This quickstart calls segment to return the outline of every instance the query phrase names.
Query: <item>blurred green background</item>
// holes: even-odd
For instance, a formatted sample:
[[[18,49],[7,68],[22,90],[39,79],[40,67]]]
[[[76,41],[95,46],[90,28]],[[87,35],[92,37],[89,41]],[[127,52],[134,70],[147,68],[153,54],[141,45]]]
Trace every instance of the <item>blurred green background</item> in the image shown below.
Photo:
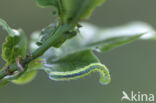
[[[112,51],[108,53],[102,54],[98,54],[102,62],[108,66],[111,73],[112,79],[112,83],[106,86],[101,86],[98,81],[99,74],[95,73],[82,79],[66,82],[58,82],[49,80],[47,75],[42,72],[39,73],[37,78],[32,82],[28,84],[21,86],[10,84],[3,88],[0,88],[0,103],[121,103],[122,91],[124,90],[129,93],[132,89],[136,92],[139,91],[142,93],[152,93],[156,95],[156,80],[155,82],[156,74],[156,41],[136,41],[136,42],[123,46]],[[116,26],[127,23],[133,21],[144,21],[152,25],[156,30],[156,0],[107,0],[107,2],[102,6],[96,9],[96,10],[93,14],[88,21],[99,26],[106,27]],[[22,27],[29,36],[33,31],[38,30],[44,27],[54,20],[51,14],[51,8],[44,9],[37,7],[34,0],[0,0],[0,18],[4,19],[14,28]],[[0,29],[0,42],[1,46],[4,39],[6,33]],[[1,68],[4,62],[0,59],[0,66]],[[123,103],[129,103],[124,101]]]

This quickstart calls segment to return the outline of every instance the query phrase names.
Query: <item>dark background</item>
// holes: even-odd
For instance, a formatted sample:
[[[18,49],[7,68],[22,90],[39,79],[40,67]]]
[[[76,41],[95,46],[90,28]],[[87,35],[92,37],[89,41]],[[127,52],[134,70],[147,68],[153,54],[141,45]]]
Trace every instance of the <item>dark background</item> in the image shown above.
[[[129,93],[132,89],[136,92],[139,91],[142,93],[151,93],[156,94],[156,85],[155,81],[156,75],[155,76],[156,70],[156,41],[137,41],[132,43],[113,50],[111,52],[103,54],[98,54],[101,59],[102,63],[106,64],[109,68],[111,73],[112,79],[112,83],[106,86],[101,86],[98,81],[98,74],[94,73],[91,75],[81,79],[67,82],[58,82],[49,80],[47,75],[41,71],[37,78],[32,82],[23,86],[19,86],[12,84],[10,84],[3,88],[0,88],[0,103],[121,103],[122,91],[124,90]],[[102,6],[96,9],[96,10],[88,21],[99,26],[106,27],[116,26],[127,23],[133,21],[144,21],[150,24],[156,28],[156,0],[107,0],[107,2]],[[12,28],[22,27],[29,36],[33,31],[38,30],[44,27],[54,20],[51,14],[51,8],[44,9],[37,7],[34,0],[0,0],[0,17],[6,20]],[[1,46],[4,39],[6,33],[0,29],[0,42]],[[0,68],[4,62],[0,59]]]

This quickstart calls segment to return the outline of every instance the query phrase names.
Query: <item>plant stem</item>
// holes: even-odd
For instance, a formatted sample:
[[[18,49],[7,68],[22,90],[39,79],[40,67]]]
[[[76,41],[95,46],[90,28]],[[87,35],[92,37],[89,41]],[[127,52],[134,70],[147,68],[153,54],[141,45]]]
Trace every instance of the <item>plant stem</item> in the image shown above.
[[[71,23],[73,24],[67,24],[59,25],[56,31],[48,40],[43,43],[43,45],[41,45],[38,49],[33,52],[31,57],[28,57],[24,58],[23,62],[22,60],[22,65],[25,69],[25,72],[27,68],[26,67],[30,62],[39,57],[43,55],[45,51],[51,47],[55,42],[57,40],[65,36],[66,35],[64,35],[66,31],[68,31],[75,26],[75,23]],[[19,66],[18,68],[17,64],[13,64],[9,66],[8,72],[11,73],[15,72],[15,71],[19,70]],[[7,73],[6,75],[5,68],[4,68],[0,70],[0,80],[4,78],[4,77],[8,75]]]

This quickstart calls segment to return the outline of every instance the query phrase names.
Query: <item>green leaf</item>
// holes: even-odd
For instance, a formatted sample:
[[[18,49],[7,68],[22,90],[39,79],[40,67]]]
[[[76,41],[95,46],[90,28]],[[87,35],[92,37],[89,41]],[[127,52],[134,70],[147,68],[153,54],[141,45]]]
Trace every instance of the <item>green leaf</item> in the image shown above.
[[[128,36],[114,37],[108,39],[103,41],[90,44],[86,45],[88,46],[94,49],[96,48],[94,47],[98,48],[96,50],[98,51],[105,52],[115,48],[129,43],[141,37],[143,34],[138,35],[140,34],[135,35],[137,36]]]
[[[20,30],[20,35],[18,36],[13,36],[15,37],[9,36],[7,36],[6,40],[3,44],[2,51],[2,56],[3,58],[8,64],[13,63],[17,60],[15,59],[20,56],[24,58],[26,54],[26,48],[27,44],[26,42],[26,38],[23,31]]]
[[[30,71],[32,72],[27,72],[24,74],[19,78],[15,80],[13,80],[11,81],[15,84],[22,85],[30,82],[36,77],[37,71]]]
[[[6,37],[6,41],[3,43],[2,50],[2,57],[7,63],[8,64],[13,63],[17,60],[15,59],[20,56],[24,58],[26,54],[27,42],[27,41],[24,31],[21,29],[17,30],[13,29],[10,28],[4,20],[0,19],[0,23],[3,28],[8,32],[9,36]]]
[[[143,22],[134,22],[125,25],[111,28],[100,28],[90,24],[82,24],[83,26],[84,27],[80,28],[80,35],[68,41],[70,42],[67,42],[71,44],[73,43],[77,44],[78,49],[87,49],[89,48],[93,50],[99,51],[104,53],[105,52],[109,50],[111,50],[117,47],[119,47],[123,45],[127,44],[134,41],[138,39],[145,40],[152,39],[156,38],[156,34],[154,29],[149,25]],[[76,50],[76,47],[75,48]]]
[[[89,17],[94,9],[98,6],[102,4],[105,0],[62,0],[62,6],[65,13],[63,16],[64,22],[68,22],[72,19],[77,18],[81,19],[85,19]]]
[[[61,19],[63,23],[66,23],[72,21],[70,20],[75,20],[77,21],[81,19],[85,19],[89,17],[94,9],[98,6],[102,4],[105,0],[37,0],[38,4],[43,7],[50,6],[54,6],[58,9],[60,16]]]
[[[84,50],[86,51],[78,51],[75,53],[70,53],[63,56],[56,60],[54,59],[48,58],[47,60],[47,64],[50,64],[52,65],[53,69],[56,69],[56,71],[62,71],[62,72],[75,70],[81,68],[82,68],[88,65],[88,64],[97,63],[99,62],[98,58],[89,50]],[[45,67],[46,65],[46,64],[44,65]]]

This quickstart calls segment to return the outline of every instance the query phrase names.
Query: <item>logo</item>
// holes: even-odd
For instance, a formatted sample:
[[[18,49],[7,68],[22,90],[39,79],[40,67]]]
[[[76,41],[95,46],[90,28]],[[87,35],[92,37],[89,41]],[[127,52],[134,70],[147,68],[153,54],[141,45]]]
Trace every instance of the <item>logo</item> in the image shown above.
[[[132,91],[128,94],[124,91],[122,91],[123,97],[122,95],[121,101],[122,101],[126,100],[124,101],[128,100],[126,101],[139,102],[154,102],[155,100],[154,94],[149,94],[141,93],[140,91],[136,92]]]

